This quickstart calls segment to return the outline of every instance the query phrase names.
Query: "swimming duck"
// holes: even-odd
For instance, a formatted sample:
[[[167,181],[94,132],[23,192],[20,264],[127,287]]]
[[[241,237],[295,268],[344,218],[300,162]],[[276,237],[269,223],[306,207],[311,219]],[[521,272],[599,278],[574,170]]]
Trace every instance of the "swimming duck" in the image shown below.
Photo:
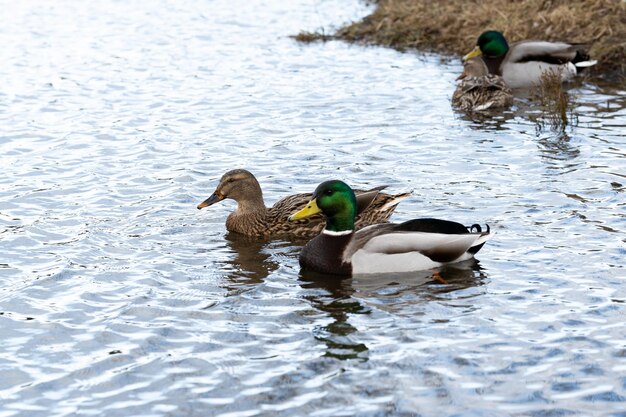
[[[229,198],[235,200],[238,204],[237,209],[229,215],[226,221],[226,230],[250,236],[260,238],[292,237],[297,238],[310,238],[316,236],[323,230],[325,222],[322,215],[315,216],[295,223],[289,221],[289,215],[309,201],[311,197],[310,193],[290,195],[281,199],[270,208],[265,206],[260,185],[254,175],[245,169],[236,169],[225,173],[222,177],[214,193],[207,199],[198,205],[198,209],[210,206],[222,200]],[[356,228],[361,228],[371,224],[387,222],[399,202],[410,195],[410,193],[392,195],[380,192],[386,187],[382,186],[366,191],[357,190],[357,206],[358,216],[356,220]]]
[[[509,45],[501,32],[495,31],[485,31],[478,38],[476,47],[462,59],[466,60],[476,56],[481,56],[488,68],[489,73],[502,76],[507,85],[512,89],[530,87],[539,83],[544,72],[550,70],[559,72],[563,81],[569,79],[576,75],[579,70],[593,65],[598,62],[590,59],[588,52],[588,45],[571,43],[529,40],[515,43]]]
[[[307,243],[302,250],[299,259],[300,265],[303,269],[326,274],[350,276],[356,274],[407,272],[435,268],[444,264],[458,262],[472,258],[492,235],[488,226],[486,232],[478,225],[473,225],[469,228],[459,223],[436,219],[416,219],[397,224],[390,223],[371,225],[356,232],[354,223],[357,207],[355,194],[347,184],[338,180],[324,182],[318,186],[312,196],[312,200],[302,209],[290,217],[291,220],[299,220],[321,213],[326,217],[326,226],[322,233]]]
[[[511,90],[500,76],[488,73],[487,67],[483,60],[477,57],[464,60],[464,69],[462,74],[458,78],[460,82],[452,97],[452,105],[466,112],[480,111],[492,108],[498,108],[507,107],[511,105],[513,101],[513,96]]]

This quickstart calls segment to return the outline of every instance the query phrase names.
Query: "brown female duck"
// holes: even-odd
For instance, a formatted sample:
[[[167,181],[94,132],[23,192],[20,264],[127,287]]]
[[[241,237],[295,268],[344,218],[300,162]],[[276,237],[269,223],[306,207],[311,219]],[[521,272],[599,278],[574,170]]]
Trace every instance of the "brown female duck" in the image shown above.
[[[326,225],[322,214],[294,222],[289,220],[289,216],[308,202],[311,198],[311,193],[306,193],[290,195],[281,199],[268,209],[265,205],[260,185],[254,175],[243,169],[235,169],[224,174],[213,194],[197,206],[198,210],[210,206],[222,200],[229,198],[235,200],[238,204],[237,209],[229,215],[226,221],[226,227],[229,231],[260,238],[290,237],[295,238],[309,238],[319,235]],[[381,192],[384,186],[365,191],[356,190],[358,210],[355,228],[359,229],[368,225],[387,222],[399,202],[411,194],[405,193],[392,195]]]
[[[464,63],[464,69],[458,79],[462,80],[455,91],[452,98],[452,105],[463,111],[468,112],[481,111],[494,108],[504,108],[510,106],[513,101],[513,95],[511,89],[507,86],[502,77],[497,75],[489,74],[486,64],[480,58],[476,57],[467,59]]]

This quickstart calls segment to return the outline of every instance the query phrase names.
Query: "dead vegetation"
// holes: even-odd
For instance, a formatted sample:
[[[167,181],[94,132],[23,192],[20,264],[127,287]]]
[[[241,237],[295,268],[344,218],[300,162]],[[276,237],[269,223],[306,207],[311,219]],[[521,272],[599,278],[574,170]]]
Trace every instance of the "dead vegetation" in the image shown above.
[[[577,118],[573,111],[576,107],[576,97],[571,93],[566,91],[561,80],[561,73],[554,71],[545,71],[542,76],[540,82],[534,89],[533,94],[535,101],[539,104],[541,113],[539,119],[536,121],[539,128],[548,125],[552,131],[564,132],[568,126],[575,126],[577,123]]]
[[[618,0],[493,0],[486,2],[474,0],[450,0],[442,2],[422,0],[380,0],[374,12],[362,20],[339,29],[334,36],[306,33],[300,34],[295,38],[304,41],[323,40],[338,38],[350,41],[382,45],[402,50],[410,48],[461,55],[472,49],[479,34],[488,29],[501,30],[510,42],[526,39],[557,40],[592,44],[590,55],[599,61],[598,65],[590,69],[594,75],[626,77],[626,1]]]
[[[309,43],[319,41],[329,41],[327,40],[337,39],[337,37],[332,35],[324,34],[326,33],[314,32],[302,31],[296,35],[290,36],[294,39],[300,42],[305,43]]]

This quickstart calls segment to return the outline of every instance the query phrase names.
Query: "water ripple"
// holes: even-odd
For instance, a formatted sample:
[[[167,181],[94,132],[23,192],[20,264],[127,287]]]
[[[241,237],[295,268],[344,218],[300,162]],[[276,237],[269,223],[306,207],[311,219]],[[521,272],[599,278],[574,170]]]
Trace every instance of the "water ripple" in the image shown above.
[[[624,197],[626,103],[622,86],[571,84],[577,123],[561,133],[538,127],[538,112],[526,98],[498,117],[470,117],[452,112],[449,99],[461,64],[436,57],[336,42],[302,45],[287,37],[302,30],[326,30],[366,14],[371,5],[302,0],[286,4],[255,2],[106,3],[29,1],[9,4],[0,32],[3,85],[0,89],[0,146],[5,174],[0,179],[0,326],[4,338],[0,352],[0,416],[175,416],[355,415],[537,416],[599,415],[622,416],[626,399],[626,341],[623,333],[625,232]],[[258,242],[225,232],[224,221],[235,205],[229,200],[199,212],[194,207],[211,193],[223,172],[236,167],[247,167],[257,175],[269,205],[288,193],[311,192],[320,181],[338,177],[358,187],[387,184],[392,192],[413,191],[413,195],[396,209],[395,221],[434,215],[467,223],[488,222],[498,234],[481,252],[478,261],[442,269],[438,281],[431,272],[330,280],[298,272],[299,242]]]

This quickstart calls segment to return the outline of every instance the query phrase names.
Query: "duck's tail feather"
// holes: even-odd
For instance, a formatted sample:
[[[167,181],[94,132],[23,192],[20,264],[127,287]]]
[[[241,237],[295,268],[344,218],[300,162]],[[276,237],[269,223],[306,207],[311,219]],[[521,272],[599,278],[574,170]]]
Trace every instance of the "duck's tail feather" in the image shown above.
[[[392,199],[391,199],[387,202],[381,207],[381,210],[385,211],[390,209],[396,206],[402,201],[411,196],[411,192],[405,192],[407,193],[403,193],[394,195]]]
[[[486,231],[482,232],[482,227],[478,224],[474,224],[468,227],[469,233],[480,233],[481,235],[474,244],[467,252],[473,255],[477,253],[484,245],[495,233],[495,232],[492,233],[488,224],[486,224]]]
[[[387,186],[389,185],[380,185],[382,186],[378,186],[373,188],[367,191],[381,191],[389,187]]]
[[[579,71],[597,64],[598,60],[592,60],[588,52],[589,48],[589,44],[573,44],[572,46],[576,53],[574,58],[570,61],[575,67]]]
[[[589,60],[585,61],[575,62],[574,64],[577,69],[582,69],[590,67],[597,64],[598,61],[596,60]]]

